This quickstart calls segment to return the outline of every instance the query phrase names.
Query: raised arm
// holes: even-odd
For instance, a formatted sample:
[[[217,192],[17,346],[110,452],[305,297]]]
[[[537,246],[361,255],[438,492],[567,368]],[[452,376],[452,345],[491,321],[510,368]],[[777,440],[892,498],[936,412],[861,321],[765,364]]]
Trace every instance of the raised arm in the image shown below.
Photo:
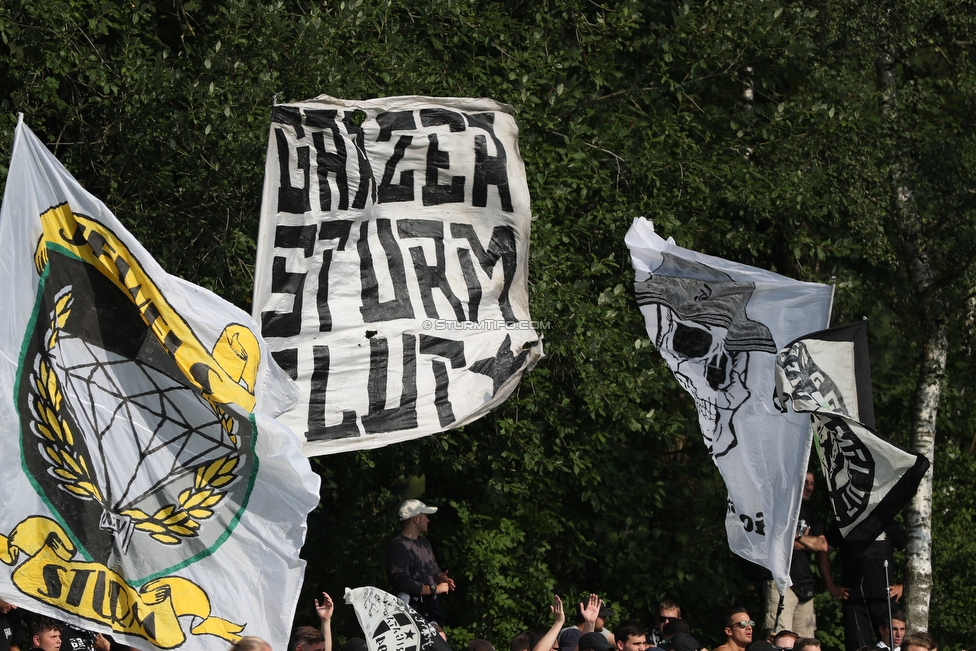
[[[558,595],[554,595],[551,610],[554,616],[554,624],[540,641],[535,646],[531,651],[550,651],[554,646],[566,620],[562,602]]]
[[[315,603],[315,608],[321,623],[321,629],[324,639],[324,651],[332,651],[332,643],[331,620],[334,610],[334,603],[327,593],[323,592],[321,604],[316,598]]]
[[[600,612],[600,600],[597,594],[590,594],[586,606],[580,605],[581,614],[584,620],[584,626],[583,633],[591,632],[595,631],[595,624]]]

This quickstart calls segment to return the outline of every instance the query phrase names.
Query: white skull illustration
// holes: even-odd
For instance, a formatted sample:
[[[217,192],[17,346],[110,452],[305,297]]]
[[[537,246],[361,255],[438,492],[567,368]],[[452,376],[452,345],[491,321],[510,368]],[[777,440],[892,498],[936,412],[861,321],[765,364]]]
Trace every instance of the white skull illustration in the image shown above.
[[[752,395],[745,382],[750,353],[725,350],[725,341],[727,330],[721,327],[683,319],[666,307],[660,306],[655,315],[659,318],[656,344],[681,385],[694,397],[699,416],[699,423],[710,454],[717,457],[728,453],[737,443],[733,419],[736,411]]]

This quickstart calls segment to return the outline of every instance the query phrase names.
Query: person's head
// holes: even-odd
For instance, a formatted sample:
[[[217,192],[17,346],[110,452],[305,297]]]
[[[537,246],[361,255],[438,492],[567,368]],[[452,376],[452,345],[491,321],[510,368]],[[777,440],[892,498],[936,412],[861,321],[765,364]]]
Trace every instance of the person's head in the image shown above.
[[[799,638],[794,642],[793,651],[819,651],[821,645],[820,641],[815,638]]]
[[[495,651],[494,647],[487,640],[481,639],[473,639],[467,647],[467,651]]]
[[[938,646],[933,637],[926,632],[918,631],[905,636],[902,641],[901,646],[902,651],[938,651]]]
[[[687,633],[676,633],[667,641],[673,651],[702,651],[704,648],[697,640]]]
[[[269,644],[261,638],[253,636],[244,636],[230,648],[230,651],[271,651],[271,648]]]
[[[595,631],[602,632],[606,623],[614,614],[613,610],[611,609],[601,600],[600,603],[600,608],[597,619],[595,623]],[[581,600],[577,606],[575,623],[578,625],[584,622],[582,612],[588,604],[588,600]]]
[[[815,486],[814,472],[807,471],[805,478],[802,494],[802,498],[804,501],[809,500],[814,490]]]
[[[659,629],[668,623],[668,621],[681,618],[681,613],[680,608],[673,600],[664,600],[659,604],[658,611],[658,623]]]
[[[34,648],[42,649],[44,651],[60,651],[61,643],[61,626],[59,622],[53,619],[45,617],[38,617],[33,620],[32,627],[32,644]]]
[[[727,639],[727,643],[733,643],[740,648],[744,648],[752,642],[755,623],[750,617],[747,611],[741,607],[732,607],[727,611],[723,620],[724,626],[724,632]]]
[[[299,626],[293,632],[288,647],[288,651],[324,651],[325,647],[325,640],[323,634],[319,629],[309,626]]]
[[[675,635],[682,634],[690,634],[690,625],[681,618],[668,621],[661,630],[662,637],[668,640],[672,640]]]
[[[534,648],[534,644],[531,642],[534,636],[532,631],[525,631],[518,634],[512,639],[510,646],[511,651],[529,651]]]
[[[618,651],[643,651],[647,647],[646,630],[639,622],[632,620],[622,620],[614,627],[613,631],[616,647]]]
[[[350,638],[340,647],[340,651],[368,651],[368,647],[366,642],[363,638],[353,637],[355,638]]]
[[[772,641],[773,646],[779,651],[785,651],[789,649],[793,649],[795,642],[799,637],[797,633],[787,629],[784,629],[775,634]]]
[[[906,617],[904,613],[896,610],[891,613],[891,630],[889,636],[888,621],[883,622],[879,627],[879,632],[881,639],[889,648],[893,649],[901,646],[906,633]]]
[[[401,528],[405,531],[409,529],[414,532],[419,533],[426,533],[428,528],[429,522],[428,516],[436,513],[438,509],[435,507],[429,507],[419,500],[414,499],[410,499],[403,502],[398,509],[398,516],[401,522]]]
[[[585,633],[579,638],[578,647],[578,651],[611,651],[613,648],[607,639],[602,633],[594,631]]]

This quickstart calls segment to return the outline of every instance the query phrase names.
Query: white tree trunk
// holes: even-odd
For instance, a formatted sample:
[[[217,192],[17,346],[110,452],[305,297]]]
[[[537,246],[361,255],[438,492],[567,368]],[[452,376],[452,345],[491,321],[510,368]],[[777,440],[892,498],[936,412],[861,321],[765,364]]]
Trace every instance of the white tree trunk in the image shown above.
[[[930,599],[933,585],[932,574],[932,480],[934,469],[936,422],[945,374],[948,344],[945,317],[946,307],[942,293],[935,284],[915,202],[899,163],[892,160],[891,171],[892,211],[909,277],[909,294],[921,307],[924,346],[913,406],[912,447],[925,456],[931,464],[906,512],[908,541],[902,606],[907,616],[907,630],[927,631]],[[893,123],[897,120],[895,57],[889,52],[882,52],[877,62],[878,85],[881,92],[882,114]],[[897,134],[897,125],[892,124],[893,132]]]
[[[902,603],[908,619],[907,630],[928,630],[929,603],[933,584],[932,577],[932,481],[934,464],[920,482],[918,490],[906,512],[906,520],[908,537],[905,582],[906,591]],[[912,446],[933,462],[935,451],[936,418],[943,385],[947,354],[947,334],[944,322],[931,324],[924,348],[922,366],[915,395],[912,434]]]

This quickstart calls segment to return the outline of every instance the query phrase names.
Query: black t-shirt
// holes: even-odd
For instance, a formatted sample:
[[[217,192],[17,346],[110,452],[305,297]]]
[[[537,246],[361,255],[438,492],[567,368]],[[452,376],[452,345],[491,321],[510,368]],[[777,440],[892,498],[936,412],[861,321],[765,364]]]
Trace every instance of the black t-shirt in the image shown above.
[[[801,602],[805,602],[814,596],[815,588],[814,578],[811,569],[811,553],[804,549],[799,550],[793,550],[790,574],[792,582],[791,588]],[[797,526],[797,535],[820,536],[824,534],[821,524],[813,510],[809,506],[807,501],[802,501]]]
[[[8,651],[11,645],[19,646],[21,633],[21,614],[19,610],[12,610],[5,614],[0,614],[0,651]]]
[[[907,537],[904,529],[893,521],[887,528],[883,535],[862,550],[843,539],[836,524],[828,531],[827,540],[831,547],[839,550],[842,563],[842,585],[850,590],[849,598],[880,599],[887,599],[889,583],[896,583],[894,572],[894,549],[905,550]],[[888,560],[887,581],[884,560]]]
[[[61,644],[61,651],[94,651],[94,637],[92,633],[86,630],[79,629],[67,624],[62,623]]]

